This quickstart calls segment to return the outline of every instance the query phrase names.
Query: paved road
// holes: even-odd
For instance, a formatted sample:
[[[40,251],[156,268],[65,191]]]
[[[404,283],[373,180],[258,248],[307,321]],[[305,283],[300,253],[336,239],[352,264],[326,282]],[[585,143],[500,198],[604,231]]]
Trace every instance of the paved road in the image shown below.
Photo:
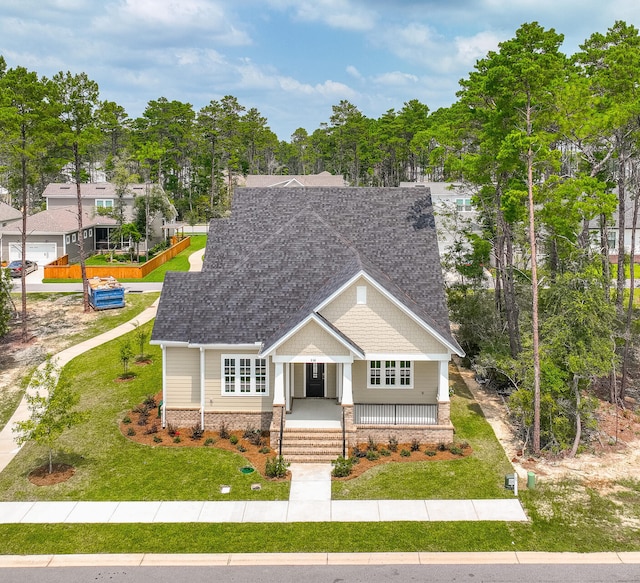
[[[130,566],[123,562],[98,561],[94,566],[65,567],[65,561],[56,562],[55,568],[0,568],[0,577],[4,583],[67,583],[71,581],[107,581],[111,583],[174,583],[179,580],[194,583],[228,582],[279,583],[324,583],[330,581],[344,583],[374,583],[379,581],[443,583],[447,582],[500,583],[523,581],[554,583],[625,583],[638,581],[640,573],[638,564],[557,564],[555,560],[562,560],[562,555],[548,555],[549,562],[530,565],[516,564],[498,564],[494,554],[454,554],[457,564],[449,564],[448,553],[441,553],[442,561],[436,560],[429,564],[402,564],[402,554],[376,555],[363,554],[325,555],[331,563],[321,565],[289,561],[279,565],[277,555],[236,555],[237,559],[234,564],[207,563],[189,555],[186,564],[181,564],[179,556],[168,562],[166,556],[157,555],[144,566]],[[583,555],[588,562],[589,555]]]

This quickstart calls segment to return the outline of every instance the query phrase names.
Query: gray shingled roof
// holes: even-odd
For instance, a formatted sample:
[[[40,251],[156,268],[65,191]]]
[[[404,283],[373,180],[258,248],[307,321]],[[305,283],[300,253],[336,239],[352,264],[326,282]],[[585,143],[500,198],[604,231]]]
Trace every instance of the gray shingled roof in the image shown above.
[[[100,182],[96,183],[81,183],[81,197],[89,199],[114,198],[117,197],[115,184],[107,182]],[[43,198],[61,198],[76,197],[76,183],[49,183],[43,193]],[[124,198],[130,199],[137,195],[143,195],[150,186],[144,183],[128,184]]]
[[[0,222],[19,220],[22,216],[22,212],[18,210],[5,203],[0,201]]]
[[[70,206],[47,210],[31,215],[27,217],[27,232],[30,234],[62,234],[71,233],[78,230],[78,216],[77,207]],[[100,225],[107,226],[112,226],[117,224],[116,220],[107,216],[94,215],[86,210],[83,211],[83,227],[87,228]],[[4,233],[21,233],[21,223],[12,223],[4,229]]]
[[[365,272],[454,346],[458,347],[450,332],[430,196],[424,189],[402,188],[248,188],[236,190],[230,219],[211,221],[203,273],[172,274],[165,279],[152,338],[156,341],[179,341],[197,344],[230,343],[271,345],[308,316],[319,304],[360,272]]]

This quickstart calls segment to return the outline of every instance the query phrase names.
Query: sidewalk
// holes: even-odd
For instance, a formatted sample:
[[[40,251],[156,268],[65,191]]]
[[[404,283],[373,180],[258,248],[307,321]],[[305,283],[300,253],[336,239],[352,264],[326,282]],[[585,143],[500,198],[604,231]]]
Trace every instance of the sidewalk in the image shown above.
[[[292,474],[289,501],[170,501],[138,502],[134,501],[86,502],[63,501],[59,502],[0,502],[0,524],[94,523],[265,523],[321,522],[470,521],[528,521],[518,499],[468,500],[331,500],[331,464],[292,464],[290,468]]]

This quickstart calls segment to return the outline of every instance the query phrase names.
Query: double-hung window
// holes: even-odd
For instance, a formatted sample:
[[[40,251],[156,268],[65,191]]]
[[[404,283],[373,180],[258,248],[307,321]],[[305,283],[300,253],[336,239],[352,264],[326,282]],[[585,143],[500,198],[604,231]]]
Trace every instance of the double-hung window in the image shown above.
[[[114,203],[113,199],[96,199],[95,203],[97,208],[109,208],[107,209],[113,208],[114,204]]]
[[[258,395],[263,396],[268,394],[267,385],[267,363],[265,358],[259,358],[249,355],[222,355],[222,395]]]
[[[412,361],[400,360],[373,360],[369,361],[368,380],[368,388],[390,388],[409,389],[413,388],[413,372]]]

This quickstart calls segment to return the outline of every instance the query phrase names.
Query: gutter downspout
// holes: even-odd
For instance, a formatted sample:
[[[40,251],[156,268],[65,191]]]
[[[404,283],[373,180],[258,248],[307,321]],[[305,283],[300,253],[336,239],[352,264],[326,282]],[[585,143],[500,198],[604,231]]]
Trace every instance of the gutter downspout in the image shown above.
[[[202,346],[200,349],[200,428],[204,431],[204,420],[205,398],[205,350]]]
[[[166,428],[166,408],[167,404],[166,389],[166,346],[163,344],[161,344],[162,358],[162,397],[161,420],[162,428]]]

